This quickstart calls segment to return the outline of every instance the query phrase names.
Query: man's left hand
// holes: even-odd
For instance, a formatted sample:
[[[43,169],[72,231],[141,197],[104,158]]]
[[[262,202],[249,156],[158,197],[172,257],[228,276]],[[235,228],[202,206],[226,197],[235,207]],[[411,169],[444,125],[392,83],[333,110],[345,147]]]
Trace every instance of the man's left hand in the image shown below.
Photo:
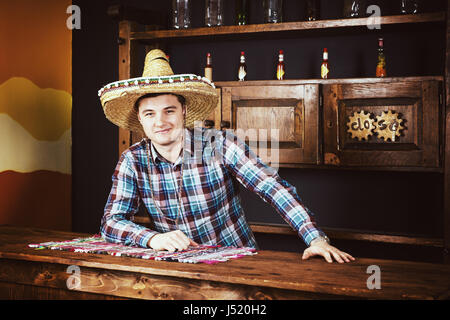
[[[337,262],[341,263],[353,261],[356,259],[349,254],[344,252],[343,252],[336,248],[337,247],[332,246],[325,241],[313,241],[310,246],[304,252],[302,258],[304,260],[316,255],[323,256],[328,263],[332,263],[334,258]]]

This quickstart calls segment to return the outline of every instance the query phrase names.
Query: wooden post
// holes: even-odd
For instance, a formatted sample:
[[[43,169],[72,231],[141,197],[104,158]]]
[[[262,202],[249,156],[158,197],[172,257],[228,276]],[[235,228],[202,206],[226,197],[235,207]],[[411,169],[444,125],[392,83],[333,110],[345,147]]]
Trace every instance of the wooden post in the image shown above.
[[[450,74],[449,70],[450,62],[450,57],[449,53],[450,47],[450,0],[447,1],[446,46],[445,78],[445,124],[444,141],[445,145],[444,164],[444,262],[450,265],[450,256],[449,252],[450,248]]]
[[[131,41],[131,32],[135,31],[137,24],[134,22],[128,20],[124,20],[119,22],[119,79],[122,80],[128,79],[136,76],[137,70],[136,66],[138,62],[137,53],[137,45],[136,41]],[[119,128],[119,158],[122,153],[125,150],[130,146],[131,138],[131,132],[125,129]]]

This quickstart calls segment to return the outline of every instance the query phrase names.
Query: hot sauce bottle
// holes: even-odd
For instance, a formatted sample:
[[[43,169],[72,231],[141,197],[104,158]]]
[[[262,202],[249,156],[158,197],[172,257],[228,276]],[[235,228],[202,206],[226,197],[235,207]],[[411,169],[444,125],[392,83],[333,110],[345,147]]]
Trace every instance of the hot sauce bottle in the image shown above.
[[[379,38],[378,41],[378,61],[376,69],[376,77],[385,77],[387,76],[386,67],[386,60],[383,47],[383,38]]]
[[[321,78],[324,79],[328,79],[329,70],[328,59],[328,53],[327,48],[324,48],[323,55],[323,61],[321,67]]]
[[[205,78],[210,79],[208,80],[212,81],[212,62],[211,54],[209,53],[207,53],[206,65],[204,71]]]
[[[277,66],[277,70],[276,74],[277,80],[284,80],[285,71],[284,58],[283,50],[280,50],[279,53],[279,57]]]
[[[239,81],[244,81],[247,73],[247,68],[245,60],[245,54],[242,50],[240,58],[240,62],[238,72],[238,77]]]

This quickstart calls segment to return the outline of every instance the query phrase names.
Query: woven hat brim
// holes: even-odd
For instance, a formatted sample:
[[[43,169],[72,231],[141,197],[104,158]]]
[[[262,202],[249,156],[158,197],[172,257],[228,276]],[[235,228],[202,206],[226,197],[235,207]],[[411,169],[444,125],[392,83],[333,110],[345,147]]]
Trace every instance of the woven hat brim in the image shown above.
[[[134,106],[137,99],[142,96],[149,93],[169,93],[182,95],[186,100],[186,120],[185,124],[187,128],[193,128],[196,121],[203,121],[209,116],[218,104],[219,98],[215,88],[208,84],[203,82],[196,82],[184,81],[186,82],[140,85],[125,87],[121,87],[109,90],[102,93],[100,98],[106,118],[119,127],[129,130],[142,133],[143,129],[138,119]]]

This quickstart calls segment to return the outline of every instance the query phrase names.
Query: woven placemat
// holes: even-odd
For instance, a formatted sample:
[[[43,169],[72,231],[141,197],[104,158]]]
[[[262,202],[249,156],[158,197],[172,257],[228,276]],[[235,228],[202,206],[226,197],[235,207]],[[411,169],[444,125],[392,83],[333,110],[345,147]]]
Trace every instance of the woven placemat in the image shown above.
[[[251,255],[258,254],[254,248],[244,247],[216,246],[201,245],[197,247],[191,247],[182,251],[176,251],[171,253],[167,251],[159,251],[147,248],[129,246],[107,242],[99,235],[88,237],[56,242],[47,242],[35,244],[29,244],[28,246],[37,250],[47,249],[67,251],[81,253],[105,254],[113,256],[120,256],[144,259],[160,261],[169,261],[185,263],[201,263],[214,264]]]

